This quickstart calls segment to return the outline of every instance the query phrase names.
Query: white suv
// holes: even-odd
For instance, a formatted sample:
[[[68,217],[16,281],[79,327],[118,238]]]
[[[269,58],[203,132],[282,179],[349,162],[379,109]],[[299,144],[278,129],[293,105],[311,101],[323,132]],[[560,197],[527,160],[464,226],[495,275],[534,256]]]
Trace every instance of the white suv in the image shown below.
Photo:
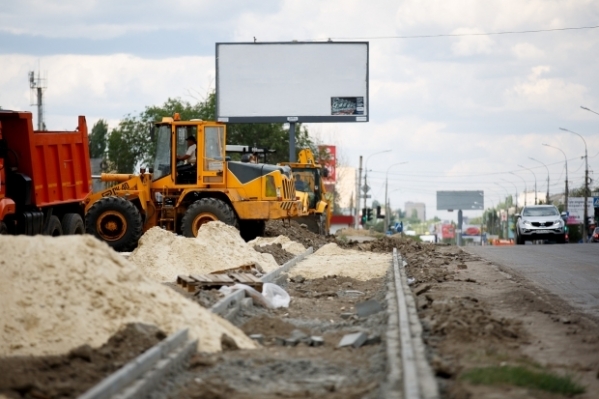
[[[523,207],[521,214],[517,215],[516,228],[516,244],[523,244],[528,240],[547,240],[554,241],[558,243],[565,243],[565,223],[557,208],[552,205],[532,205]]]

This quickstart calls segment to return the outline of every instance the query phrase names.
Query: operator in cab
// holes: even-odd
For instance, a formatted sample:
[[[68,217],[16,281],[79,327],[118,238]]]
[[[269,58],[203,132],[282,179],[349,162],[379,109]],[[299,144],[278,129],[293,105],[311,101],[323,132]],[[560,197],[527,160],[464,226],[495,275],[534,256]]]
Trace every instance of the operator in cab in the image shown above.
[[[195,165],[196,161],[196,150],[197,146],[195,137],[191,136],[186,137],[187,145],[187,149],[185,154],[181,155],[177,155],[177,160],[182,161],[186,164]]]

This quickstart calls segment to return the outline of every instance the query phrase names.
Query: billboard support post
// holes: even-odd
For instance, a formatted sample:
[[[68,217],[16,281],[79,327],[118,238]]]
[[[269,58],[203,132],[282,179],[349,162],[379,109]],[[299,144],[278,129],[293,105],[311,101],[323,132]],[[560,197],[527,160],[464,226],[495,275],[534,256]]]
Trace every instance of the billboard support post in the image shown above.
[[[460,210],[459,208],[457,218],[458,216],[458,225],[457,234],[456,236],[457,246],[461,246],[462,236],[463,215],[461,208]]]
[[[290,122],[289,125],[289,162],[296,162],[295,137],[295,131],[296,123],[294,122]]]

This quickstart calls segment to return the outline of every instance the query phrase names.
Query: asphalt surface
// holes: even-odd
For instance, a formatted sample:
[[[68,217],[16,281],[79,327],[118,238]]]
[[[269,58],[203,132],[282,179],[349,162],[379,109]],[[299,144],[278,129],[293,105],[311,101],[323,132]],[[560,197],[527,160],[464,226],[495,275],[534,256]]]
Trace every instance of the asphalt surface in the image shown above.
[[[469,252],[500,265],[512,269],[522,276],[530,280],[539,286],[562,298],[572,306],[599,318],[599,243],[591,243],[589,244],[542,245],[496,246],[467,246],[463,248]]]

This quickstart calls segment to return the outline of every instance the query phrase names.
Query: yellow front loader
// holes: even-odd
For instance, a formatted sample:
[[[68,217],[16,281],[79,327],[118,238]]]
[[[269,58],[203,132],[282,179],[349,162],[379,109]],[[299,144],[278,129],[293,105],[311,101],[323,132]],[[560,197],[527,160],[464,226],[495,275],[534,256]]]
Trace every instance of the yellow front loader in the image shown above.
[[[196,236],[202,224],[217,220],[238,228],[243,238],[249,240],[263,234],[266,220],[293,218],[303,213],[301,201],[296,197],[290,166],[258,164],[229,161],[226,157],[226,126],[222,123],[197,120],[180,121],[177,114],[174,118],[165,118],[155,126],[154,132],[157,148],[152,167],[137,174],[101,174],[101,181],[116,183],[104,191],[91,194],[85,199],[86,231],[104,241],[118,251],[128,251],[134,248],[144,231],[155,226],[189,237]],[[189,149],[189,137],[195,138],[196,144],[195,153],[196,163],[183,164],[177,159]]]
[[[278,165],[291,167],[295,183],[296,195],[307,203],[307,209],[304,209],[304,214],[294,219],[307,225],[308,229],[318,234],[325,235],[329,233],[333,202],[330,193],[326,193],[323,177],[328,177],[325,175],[327,170],[315,161],[313,153],[310,149],[301,149],[298,155],[298,161],[293,163],[287,162]]]

